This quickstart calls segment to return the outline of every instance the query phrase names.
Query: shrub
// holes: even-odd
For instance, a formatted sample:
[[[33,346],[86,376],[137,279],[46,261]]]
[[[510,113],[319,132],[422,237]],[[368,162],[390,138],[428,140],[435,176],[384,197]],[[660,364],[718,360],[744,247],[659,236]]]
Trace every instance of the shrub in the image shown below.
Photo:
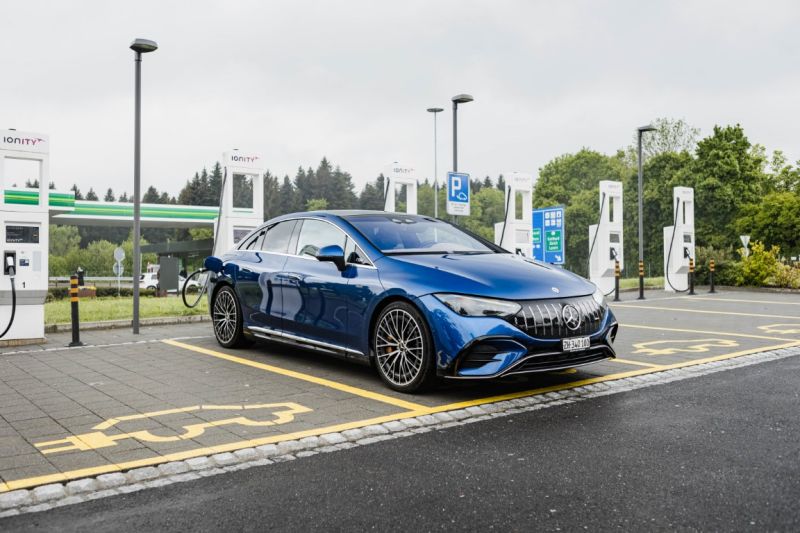
[[[760,286],[770,285],[770,281],[774,282],[775,277],[778,273],[781,264],[779,260],[780,247],[772,246],[768,251],[762,241],[754,241],[751,246],[750,256],[744,257],[744,248],[740,249],[740,253],[743,257],[741,264],[741,271],[737,280],[737,285]]]
[[[795,289],[800,289],[800,267],[779,263],[777,267],[775,275],[769,280],[770,284],[777,287]]]
[[[695,283],[699,285],[709,284],[710,260],[714,258],[715,264],[715,284],[732,286],[736,284],[740,269],[740,264],[735,260],[732,248],[716,248],[712,246],[705,247],[700,246],[696,247],[695,276]]]

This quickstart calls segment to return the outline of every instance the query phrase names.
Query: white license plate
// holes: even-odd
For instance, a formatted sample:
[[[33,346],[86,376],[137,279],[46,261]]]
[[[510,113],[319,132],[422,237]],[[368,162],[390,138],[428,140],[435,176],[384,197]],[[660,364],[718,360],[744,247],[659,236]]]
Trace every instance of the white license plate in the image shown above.
[[[571,338],[562,339],[562,350],[567,352],[578,351],[590,348],[590,337],[575,337]]]

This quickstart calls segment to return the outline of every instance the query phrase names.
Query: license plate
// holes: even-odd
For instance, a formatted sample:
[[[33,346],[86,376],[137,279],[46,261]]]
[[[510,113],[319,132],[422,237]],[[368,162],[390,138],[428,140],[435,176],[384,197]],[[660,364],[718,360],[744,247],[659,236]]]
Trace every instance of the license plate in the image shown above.
[[[578,351],[590,348],[590,337],[575,337],[571,338],[562,339],[562,350],[568,352]]]

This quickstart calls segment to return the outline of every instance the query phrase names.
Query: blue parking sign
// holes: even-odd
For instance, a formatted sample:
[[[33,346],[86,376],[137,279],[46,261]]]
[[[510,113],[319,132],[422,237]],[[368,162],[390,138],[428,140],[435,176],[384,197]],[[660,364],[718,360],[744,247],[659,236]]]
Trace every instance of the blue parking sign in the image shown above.
[[[463,173],[455,173],[451,172],[447,174],[447,193],[446,212],[451,215],[466,216],[470,216],[470,183],[469,174]]]
[[[565,261],[565,229],[564,210],[563,206],[533,209],[532,235],[533,255],[534,259],[553,264],[563,265]]]

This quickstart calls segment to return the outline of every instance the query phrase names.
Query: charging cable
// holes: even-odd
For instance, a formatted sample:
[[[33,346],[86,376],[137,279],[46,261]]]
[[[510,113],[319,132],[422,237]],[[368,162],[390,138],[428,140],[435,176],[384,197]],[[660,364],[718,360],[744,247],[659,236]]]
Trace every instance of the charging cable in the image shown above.
[[[14,257],[8,256],[6,258],[6,271],[10,277],[12,298],[11,316],[7,326],[0,336],[1,339],[7,334],[13,324],[15,316],[16,306],[15,276]]]
[[[605,205],[606,201],[606,192],[602,193],[600,211],[598,219],[597,228],[594,234],[590,247],[589,256],[589,271],[591,271],[591,259],[592,255],[596,242],[602,220]],[[616,249],[612,249],[615,261],[617,257]],[[604,293],[605,296],[609,296],[614,292],[614,288],[608,293]]]

